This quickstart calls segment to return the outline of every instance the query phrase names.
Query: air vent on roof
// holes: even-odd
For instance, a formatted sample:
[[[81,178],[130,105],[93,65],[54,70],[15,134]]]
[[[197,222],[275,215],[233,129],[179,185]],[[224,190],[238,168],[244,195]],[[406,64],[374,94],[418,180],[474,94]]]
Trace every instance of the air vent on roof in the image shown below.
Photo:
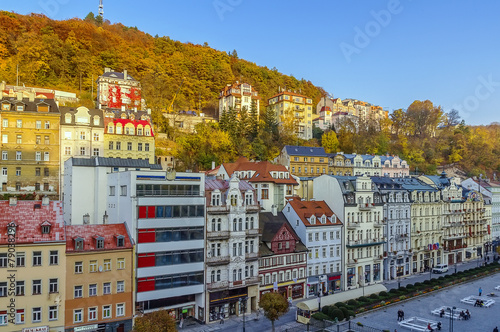
[[[34,209],[40,209],[41,208],[41,204],[34,204]]]

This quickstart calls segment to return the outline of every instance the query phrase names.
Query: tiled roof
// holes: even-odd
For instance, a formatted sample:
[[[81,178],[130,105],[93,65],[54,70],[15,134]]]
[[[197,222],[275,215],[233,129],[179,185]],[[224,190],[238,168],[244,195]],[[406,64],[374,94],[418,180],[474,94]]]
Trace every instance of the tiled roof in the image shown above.
[[[113,158],[98,157],[86,158],[78,158],[72,157],[73,166],[82,166],[99,167],[97,166],[106,167],[119,167],[142,168],[157,169],[161,169],[161,165],[157,164],[150,164],[148,160],[135,159]]]
[[[287,154],[291,156],[302,156],[323,157],[327,157],[327,155],[323,147],[314,147],[298,146],[294,146],[286,145],[285,148]]]
[[[113,78],[114,79],[119,79],[123,80],[124,78],[124,74],[123,72],[119,72],[109,71],[111,72],[106,72],[101,75],[101,77]],[[132,76],[127,73],[127,80],[131,80],[135,81],[135,80]]]
[[[271,242],[277,233],[284,225],[288,225],[287,229],[288,229],[290,233],[294,237],[296,241],[295,248],[295,252],[307,251],[307,249],[300,240],[300,238],[289,224],[286,218],[282,212],[278,213],[275,217],[271,212],[261,212],[259,215],[259,227],[262,233],[261,242]],[[265,244],[261,254],[266,252],[270,255],[274,254]]]
[[[269,100],[278,96],[283,95],[289,95],[293,96],[302,97],[307,99],[311,99],[311,98],[304,95],[293,92],[283,91],[282,91],[277,94],[267,99]]]
[[[405,177],[403,178],[392,178],[394,182],[401,184],[401,186],[405,189],[412,191],[431,191],[433,192],[438,190],[428,185],[418,179],[411,177]]]
[[[229,177],[231,177],[235,171],[253,171],[255,172],[251,178],[243,179],[251,183],[258,182],[272,182],[278,184],[282,184],[299,185],[294,178],[290,176],[288,179],[284,178],[273,178],[269,172],[284,172],[289,173],[285,166],[281,165],[273,164],[271,162],[267,161],[250,162],[244,157],[240,157],[236,162],[232,163],[224,163],[223,166],[227,172]]]
[[[16,205],[10,205],[8,201],[0,201],[0,244],[4,245],[8,243],[7,232],[7,225],[12,222],[16,222],[16,243],[19,244],[55,242],[65,242],[65,236],[62,205],[62,201],[50,201],[48,205],[42,205],[42,201],[28,201],[18,200]],[[42,224],[46,225],[50,222],[50,232],[47,234],[42,234]]]
[[[70,225],[66,226],[66,252],[95,251],[120,250],[125,249],[131,249],[133,245],[128,233],[125,223],[120,224],[78,225]],[[75,239],[82,238],[84,242],[83,250],[75,250]],[[103,237],[104,239],[104,248],[100,249],[96,248],[96,238]],[[124,247],[117,247],[117,240],[119,236],[123,236],[124,240]]]
[[[26,106],[23,112],[38,112],[36,107],[40,104],[45,104],[49,106],[49,114],[59,113],[59,108],[54,99],[47,99],[35,98],[34,101],[29,101],[29,98],[23,98],[22,101],[17,99],[16,97],[3,97],[0,102],[1,104],[7,103],[11,104],[12,111],[16,111],[16,104],[22,104]],[[39,112],[45,114],[47,113]]]
[[[324,226],[331,225],[342,225],[341,221],[337,217],[329,207],[325,201],[303,201],[298,198],[293,198],[288,201],[290,205],[294,210],[297,214],[306,227]],[[318,220],[315,224],[310,224],[308,219],[314,214]],[[319,220],[324,214],[327,218],[326,224],[322,224]],[[328,220],[331,216],[332,221]]]
[[[205,190],[208,191],[212,191],[218,189],[221,191],[226,191],[229,187],[229,181],[231,180],[213,179],[206,179],[205,182]],[[247,181],[241,180],[239,182],[239,187],[240,191],[254,190],[254,189]]]

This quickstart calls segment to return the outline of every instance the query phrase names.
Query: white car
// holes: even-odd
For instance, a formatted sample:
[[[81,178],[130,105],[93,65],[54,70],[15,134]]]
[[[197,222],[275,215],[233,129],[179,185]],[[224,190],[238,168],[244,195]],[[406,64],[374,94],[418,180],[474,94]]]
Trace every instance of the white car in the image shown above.
[[[444,273],[448,271],[448,265],[446,264],[437,264],[432,270],[433,273]]]

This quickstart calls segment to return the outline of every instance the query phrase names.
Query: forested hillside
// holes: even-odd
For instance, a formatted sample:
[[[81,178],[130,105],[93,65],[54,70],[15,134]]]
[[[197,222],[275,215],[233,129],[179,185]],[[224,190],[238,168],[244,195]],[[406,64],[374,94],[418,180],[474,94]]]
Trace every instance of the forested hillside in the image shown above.
[[[152,36],[133,27],[126,27],[119,23],[101,22],[90,13],[85,19],[54,21],[40,14],[21,15],[0,11],[0,80],[15,85],[18,65],[20,84],[77,92],[84,105],[92,106],[91,93],[92,81],[102,74],[105,66],[120,72],[125,69],[143,84],[143,95],[149,107],[153,108],[155,125],[168,134],[168,140],[157,140],[158,153],[166,152],[168,147],[181,162],[182,167],[202,170],[210,167],[212,160],[217,163],[232,161],[242,155],[252,159],[270,160],[276,156],[285,144],[322,145],[330,152],[342,151],[346,153],[396,154],[410,162],[411,170],[435,174],[441,165],[454,164],[471,175],[485,174],[489,177],[500,170],[500,125],[468,126],[452,112],[447,114],[438,106],[429,101],[416,101],[402,109],[394,111],[386,121],[361,121],[356,125],[347,121],[334,131],[315,130],[315,139],[303,142],[288,131],[278,128],[276,118],[265,108],[267,98],[278,92],[278,86],[299,91],[312,98],[315,105],[325,92],[305,79],[298,79],[238,58],[236,51],[227,52],[215,50],[208,46],[175,41],[167,37]],[[195,134],[183,134],[168,126],[158,112],[169,105],[179,86],[183,83],[173,109],[199,108],[199,99],[203,109],[216,110],[217,98],[222,87],[237,80],[252,84],[262,97],[260,119],[231,113],[218,124],[200,126]]]
[[[19,65],[20,82],[28,86],[46,87],[72,91],[79,93],[81,87],[82,97],[90,100],[91,85],[103,71],[106,66],[118,71],[125,69],[143,85],[143,94],[149,107],[156,109],[166,108],[184,78],[182,86],[173,108],[199,108],[198,102],[201,98],[202,108],[216,109],[218,93],[224,86],[237,80],[253,84],[264,101],[277,92],[279,86],[294,90],[300,90],[317,102],[323,93],[322,89],[314,86],[311,82],[281,74],[275,69],[269,69],[238,58],[236,51],[226,52],[213,49],[207,45],[197,45],[176,41],[166,37],[152,36],[133,27],[127,27],[119,23],[98,22],[91,13],[83,20],[77,18],[63,21],[55,21],[37,13],[26,16],[0,11],[0,78],[10,83],[16,83],[16,65]]]

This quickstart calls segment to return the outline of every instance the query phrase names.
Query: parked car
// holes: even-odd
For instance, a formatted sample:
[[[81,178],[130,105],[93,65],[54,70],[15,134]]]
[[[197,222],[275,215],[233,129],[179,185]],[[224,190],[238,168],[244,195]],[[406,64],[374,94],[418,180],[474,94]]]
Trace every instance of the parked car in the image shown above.
[[[433,273],[444,273],[448,271],[448,265],[446,264],[437,264],[432,270]]]

